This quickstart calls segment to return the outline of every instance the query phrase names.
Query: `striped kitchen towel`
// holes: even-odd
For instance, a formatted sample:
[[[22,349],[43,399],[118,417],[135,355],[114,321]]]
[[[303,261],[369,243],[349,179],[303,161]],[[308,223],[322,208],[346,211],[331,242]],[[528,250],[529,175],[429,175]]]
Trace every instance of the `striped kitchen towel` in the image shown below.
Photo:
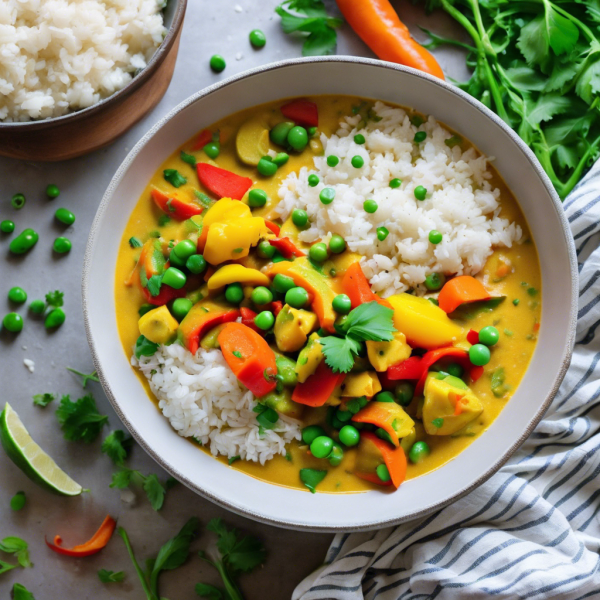
[[[509,599],[600,599],[600,418],[600,331],[595,335],[600,322],[600,163],[596,165],[565,202],[564,206],[576,244],[580,277],[577,340],[571,366],[556,398],[534,432],[505,466],[480,487],[455,503],[424,518],[395,527],[364,533],[338,534],[329,550],[324,566],[304,580],[294,592],[293,600],[358,600],[399,600],[436,599],[440,600]]]

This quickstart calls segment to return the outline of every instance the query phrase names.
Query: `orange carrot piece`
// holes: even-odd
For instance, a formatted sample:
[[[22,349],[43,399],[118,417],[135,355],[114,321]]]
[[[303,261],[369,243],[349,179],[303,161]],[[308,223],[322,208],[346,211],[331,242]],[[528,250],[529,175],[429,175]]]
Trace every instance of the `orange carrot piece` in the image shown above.
[[[342,280],[342,287],[344,291],[349,297],[351,301],[351,305],[353,309],[361,304],[374,301],[389,308],[393,308],[387,300],[381,298],[371,290],[370,285],[361,268],[359,262],[355,262],[348,267]]]
[[[79,557],[89,556],[98,552],[104,548],[108,543],[113,533],[116,526],[116,522],[109,514],[105,519],[97,531],[92,538],[83,544],[78,545],[71,548],[62,548],[62,538],[57,534],[54,539],[54,543],[50,543],[47,539],[45,541],[48,547],[55,552],[68,556]]]
[[[390,403],[386,402],[371,401],[351,418],[353,422],[362,423],[370,423],[386,431],[391,439],[394,446],[399,447],[399,438],[393,426],[393,422],[403,410],[394,402]]]
[[[407,462],[405,452],[401,447],[393,448],[385,441],[379,438],[374,433],[362,431],[361,438],[372,442],[377,448],[381,454],[390,474],[392,483],[397,489],[406,478]],[[366,473],[355,473],[358,477],[372,481],[381,485],[389,485],[389,483],[381,481],[374,481],[373,479],[365,477]]]
[[[489,300],[491,296],[480,281],[471,276],[460,276],[447,281],[442,288],[439,294],[438,299],[439,307],[447,313],[451,313],[462,304],[485,300]]]

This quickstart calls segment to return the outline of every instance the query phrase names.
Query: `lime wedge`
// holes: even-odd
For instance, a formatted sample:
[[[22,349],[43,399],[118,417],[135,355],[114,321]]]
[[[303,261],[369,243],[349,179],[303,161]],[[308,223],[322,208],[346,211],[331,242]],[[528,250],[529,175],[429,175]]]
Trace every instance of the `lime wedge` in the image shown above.
[[[34,442],[17,414],[7,402],[4,409],[0,416],[0,441],[9,458],[34,482],[47,490],[63,496],[75,496],[81,494],[83,488],[67,475],[54,461],[51,457],[42,450],[38,444]]]

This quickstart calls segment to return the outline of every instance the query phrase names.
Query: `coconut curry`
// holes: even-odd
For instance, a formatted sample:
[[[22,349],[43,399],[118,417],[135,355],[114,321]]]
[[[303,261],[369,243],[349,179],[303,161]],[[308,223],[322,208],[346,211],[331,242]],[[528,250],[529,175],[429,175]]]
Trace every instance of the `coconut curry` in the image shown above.
[[[303,244],[297,237],[307,222],[306,212],[297,210],[282,224],[274,211],[281,182],[289,173],[313,167],[313,158],[324,153],[317,131],[328,136],[338,130],[340,118],[358,107],[369,118],[369,101],[351,97],[324,97],[273,103],[235,114],[201,132],[168,158],[150,181],[125,227],[117,263],[115,288],[118,326],[126,355],[146,356],[163,343],[181,343],[193,354],[200,348],[219,348],[239,381],[257,397],[257,420],[267,428],[283,413],[301,421],[302,440],[289,444],[286,456],[278,455],[264,465],[238,460],[230,466],[271,483],[327,492],[396,489],[402,481],[432,471],[456,456],[490,425],[514,393],[534,352],[540,321],[541,281],[536,249],[519,206],[496,173],[491,183],[501,190],[501,215],[522,227],[522,243],[495,250],[478,277],[431,275],[425,297],[403,292],[383,300],[372,291],[359,263],[360,255],[349,252],[342,237],[333,235],[328,243]],[[147,380],[137,373],[151,398]]]

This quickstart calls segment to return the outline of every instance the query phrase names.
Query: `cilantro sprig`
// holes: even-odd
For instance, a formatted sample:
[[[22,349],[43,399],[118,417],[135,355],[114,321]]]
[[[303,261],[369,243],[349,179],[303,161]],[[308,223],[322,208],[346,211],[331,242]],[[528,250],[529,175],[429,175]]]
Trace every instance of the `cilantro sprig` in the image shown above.
[[[30,559],[28,544],[26,541],[18,537],[12,536],[3,539],[0,543],[0,551],[12,555],[17,559],[18,565],[25,569],[34,566]],[[0,572],[5,572],[17,566],[15,565],[10,565],[7,563],[0,561]]]
[[[139,471],[126,468],[122,469],[114,473],[109,488],[125,489],[134,484],[141,485],[152,507],[156,511],[160,511],[163,506],[167,489],[167,486],[162,484],[159,480],[156,474],[149,474],[145,476]]]
[[[355,360],[362,348],[362,342],[369,341],[391,341],[396,330],[393,325],[393,310],[376,302],[377,301],[361,304],[350,312],[345,320],[336,329],[340,337],[330,336],[319,339],[327,365],[336,373],[347,373],[352,369]]]
[[[74,402],[70,400],[70,396],[66,395],[62,396],[59,408],[56,411],[56,416],[62,428],[65,439],[72,441],[82,441],[86,443],[90,443],[94,441],[100,433],[105,424],[108,422],[108,417],[99,413],[95,400],[90,393]]]
[[[45,393],[41,394],[37,394],[33,396],[33,401],[34,405],[44,408],[49,404],[56,399],[56,394],[50,393]]]
[[[126,437],[124,432],[121,430],[117,430],[110,433],[103,442],[100,450],[107,455],[113,462],[117,466],[123,466],[134,441],[130,436]]]
[[[123,571],[115,572],[111,570],[101,569],[98,572],[98,577],[102,583],[118,583],[123,581],[125,577],[125,573]]]

